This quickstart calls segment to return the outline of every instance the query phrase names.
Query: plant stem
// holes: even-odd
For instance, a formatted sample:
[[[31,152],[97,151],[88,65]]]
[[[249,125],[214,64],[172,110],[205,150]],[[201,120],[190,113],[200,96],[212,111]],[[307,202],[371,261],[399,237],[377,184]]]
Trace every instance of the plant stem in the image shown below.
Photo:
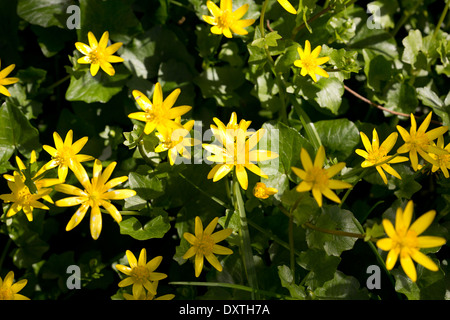
[[[367,241],[368,244],[372,251],[375,255],[377,260],[381,265],[383,269],[386,273],[395,291],[395,282],[391,274],[387,268],[385,263],[379,253],[373,242],[369,241]],[[354,217],[352,217],[352,219],[355,224],[362,234],[364,230],[362,226],[358,220]],[[398,292],[396,292],[398,297],[401,298]]]
[[[248,219],[247,220],[249,225],[258,231],[263,234],[276,243],[288,250],[292,250],[291,249],[290,245],[276,236],[272,234],[272,232],[261,227],[252,221]],[[294,250],[294,254],[298,256],[300,256],[300,252]]]
[[[411,15],[413,15],[417,8],[421,5],[422,5],[423,1],[418,1],[414,7],[410,10],[406,11],[405,9],[403,15],[401,16],[394,29],[391,33],[392,38],[394,38],[397,33],[403,25],[407,22]]]
[[[432,36],[432,41],[436,38],[437,34],[440,29],[440,27],[443,22],[449,8],[450,2],[450,0],[447,0],[447,1],[446,5],[444,9],[436,26]]]
[[[178,281],[176,282],[169,282],[169,285],[183,285],[200,286],[219,287],[228,288],[245,291],[253,293],[255,289],[247,286],[229,283],[207,282],[192,282],[188,281],[184,282],[182,281]],[[280,294],[274,293],[270,291],[261,290],[257,289],[256,292],[259,294],[279,299],[291,299],[291,297]]]
[[[261,35],[261,38],[264,38],[265,36],[264,24],[264,20],[265,14],[269,0],[265,0],[262,6],[260,16],[260,22],[259,27]]]
[[[306,222],[302,225],[316,231],[329,234],[340,236],[352,237],[360,239],[364,239],[365,236],[364,233],[360,233],[362,234],[348,232],[337,230],[332,230],[318,227],[314,225],[309,222]]]
[[[240,238],[241,250],[243,257],[244,268],[246,273],[247,279],[251,288],[253,289],[252,294],[252,299],[259,300],[258,287],[258,283],[256,273],[251,245],[250,237],[246,215],[244,204],[241,193],[239,184],[237,180],[236,175],[233,175],[233,193],[235,200],[235,210],[239,213],[240,221]]]
[[[0,257],[0,270],[1,270],[3,263],[8,251],[10,246],[12,242],[12,240],[9,236],[6,244],[3,249],[2,253]]]
[[[193,187],[204,195],[220,205],[226,209],[231,209],[231,207],[223,201],[216,197],[211,195],[202,189],[191,181],[181,173],[179,171],[179,176],[185,180],[187,182],[193,186]]]
[[[48,91],[52,91],[55,88],[63,83],[69,79],[70,79],[71,75],[69,74],[67,75],[61,79],[57,81],[48,87],[47,88],[46,90]]]

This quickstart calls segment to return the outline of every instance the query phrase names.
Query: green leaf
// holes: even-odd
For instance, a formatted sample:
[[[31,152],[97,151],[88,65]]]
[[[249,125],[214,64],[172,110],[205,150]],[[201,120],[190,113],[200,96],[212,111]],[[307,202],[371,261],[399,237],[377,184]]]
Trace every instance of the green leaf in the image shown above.
[[[80,20],[81,28],[77,30],[78,40],[86,43],[88,31],[92,31],[97,38],[98,41],[104,32],[108,31],[112,40],[119,42],[128,43],[139,33],[143,30],[142,29],[140,22],[134,13],[130,4],[122,0],[110,0],[106,1],[98,0],[80,0],[80,9],[81,15]]]
[[[66,92],[66,99],[70,101],[83,101],[87,103],[99,102],[104,103],[108,102],[112,97],[120,92],[124,86],[129,75],[124,69],[123,66],[114,66],[116,73],[113,77],[107,75],[101,68],[95,77],[93,77],[87,68],[85,72],[80,78],[73,76],[72,75],[69,86]]]
[[[39,151],[41,148],[39,141],[39,135],[38,130],[31,125],[29,121],[20,110],[9,102],[5,102],[0,109],[0,163],[9,160],[16,149],[28,158],[33,150]]]
[[[267,184],[279,190],[275,197],[281,195],[288,186],[288,179],[291,174],[291,166],[300,167],[300,152],[302,148],[306,148],[310,152],[312,148],[308,141],[296,130],[281,123],[267,122],[263,124],[262,128],[266,130],[266,134],[261,139],[259,143],[258,148],[262,150],[269,150],[278,153],[279,157],[269,161],[264,161],[259,164],[260,167],[270,178],[261,180]]]
[[[17,7],[17,14],[27,22],[44,27],[56,26],[60,28],[66,28],[66,21],[69,16],[66,12],[68,6],[76,4],[73,0],[19,0]]]
[[[337,271],[333,279],[327,282],[321,287],[314,291],[314,297],[321,299],[328,299],[326,300],[334,299],[359,300],[365,300],[369,299],[368,289],[364,288],[360,289],[360,285],[357,279],[351,276],[347,276],[341,272]]]
[[[307,270],[312,271],[306,277],[305,283],[313,290],[317,288],[322,286],[326,282],[333,279],[338,266],[342,258],[339,257],[327,255],[324,251],[315,249],[311,249],[300,253],[302,254],[297,258],[297,263],[302,267]]]
[[[365,64],[364,67],[364,72],[367,77],[367,84],[370,89],[377,91],[381,91],[381,88],[383,88],[383,82],[388,81],[392,77],[393,71],[393,62],[384,56],[382,55],[374,55],[369,51],[363,49],[363,55]]]
[[[133,38],[128,45],[124,47],[120,56],[125,59],[124,64],[128,69],[139,77],[146,79],[157,77],[160,66],[163,62],[174,60],[184,64],[192,75],[196,75],[194,64],[194,59],[187,50],[184,44],[173,31],[163,26],[155,26],[149,30]]]
[[[282,39],[282,38],[281,34],[280,36],[277,31],[272,31],[272,32],[265,34],[265,37],[256,39],[250,44],[253,46],[255,46],[259,48],[271,47],[275,47],[279,44],[277,44],[277,40]]]
[[[403,62],[413,65],[416,63],[418,54],[423,48],[423,42],[422,35],[420,30],[410,30],[407,36],[401,41],[404,46],[404,50],[401,58]]]
[[[311,249],[317,249],[324,250],[329,255],[340,256],[343,251],[352,249],[357,238],[337,235],[330,234],[308,229],[307,232],[306,238],[308,245]],[[322,208],[323,212],[317,219],[314,224],[317,227],[330,230],[337,230],[354,233],[360,233],[358,228],[352,219],[354,219],[353,215],[350,211],[341,209],[337,206],[333,206]]]
[[[334,74],[343,74],[343,78],[341,80],[350,78],[350,73],[358,73],[361,68],[358,62],[358,52],[354,50],[347,50],[343,48],[339,49],[332,48],[324,44],[321,51],[321,55],[330,57],[328,63],[334,66],[341,71],[337,72],[334,72]]]
[[[119,224],[120,230],[120,234],[128,235],[132,237],[137,240],[146,240],[156,238],[162,238],[167,232],[170,228],[170,224],[168,218],[168,214],[164,212],[162,214],[152,219],[146,223],[142,226],[141,222],[137,218],[133,217],[123,219]]]
[[[388,89],[387,94],[386,103],[384,107],[390,110],[403,113],[409,114],[414,112],[418,105],[418,101],[415,88],[406,82],[396,82]]]
[[[294,283],[292,272],[289,267],[285,266],[287,265],[281,265],[283,266],[278,266],[278,275],[280,279],[281,283],[281,284],[284,288],[288,289],[290,293],[292,298],[301,300],[305,300],[306,298],[305,288],[301,286]]]
[[[223,106],[239,106],[240,97],[236,91],[245,81],[241,68],[233,67],[228,65],[220,67],[212,66],[204,70],[199,76],[194,79],[195,84],[199,86],[204,98],[214,98],[218,105]]]
[[[327,151],[327,157],[332,158],[337,158],[338,161],[345,161],[349,156],[353,154],[355,148],[358,144],[360,140],[359,131],[354,123],[347,119],[337,119],[333,120],[325,120],[317,122],[315,124],[316,129],[324,146]]]
[[[295,83],[295,94],[301,95],[303,97],[309,102],[315,105],[321,109],[325,109],[335,115],[339,114],[340,109],[342,102],[342,97],[345,91],[343,83],[338,79],[334,77],[326,78],[320,78],[320,81],[315,82],[307,76],[308,77],[297,76]]]
[[[164,193],[164,188],[163,181],[156,176],[152,177],[142,175],[132,171],[129,175],[129,180],[130,188],[136,191],[137,195],[141,198],[145,200],[152,200],[160,196]]]

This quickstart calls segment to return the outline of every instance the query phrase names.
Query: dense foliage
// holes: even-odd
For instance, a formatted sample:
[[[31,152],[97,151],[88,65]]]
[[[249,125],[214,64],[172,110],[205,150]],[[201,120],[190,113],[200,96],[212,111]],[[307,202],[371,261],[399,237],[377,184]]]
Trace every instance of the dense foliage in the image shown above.
[[[0,166],[3,213],[0,222],[0,297],[6,297],[14,274],[15,291],[31,299],[122,299],[163,297],[177,299],[443,299],[449,298],[449,261],[450,163],[448,127],[450,123],[450,69],[449,0],[380,0],[369,2],[353,0],[233,0],[233,13],[222,14],[230,0],[213,5],[204,0],[0,0],[0,70],[16,65],[0,73]],[[241,151],[251,163],[239,164],[224,144],[230,139],[239,157]],[[80,290],[67,285],[74,280],[71,264],[81,269]],[[180,141],[170,144],[170,136],[175,129],[185,128]],[[99,42],[97,53],[91,54],[93,36]]]

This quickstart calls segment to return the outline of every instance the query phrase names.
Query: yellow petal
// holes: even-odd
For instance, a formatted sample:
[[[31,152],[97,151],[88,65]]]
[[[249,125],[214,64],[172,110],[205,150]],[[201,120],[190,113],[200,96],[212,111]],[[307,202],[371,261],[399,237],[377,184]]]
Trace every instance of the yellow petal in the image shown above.
[[[392,249],[392,239],[390,238],[384,238],[377,241],[376,244],[380,249],[384,251],[388,251]]]
[[[438,271],[439,269],[437,265],[433,262],[431,258],[427,256],[418,250],[413,250],[412,254],[411,255],[412,259],[421,265],[428,269],[432,271]]]
[[[400,256],[400,262],[403,269],[407,276],[414,282],[416,282],[417,278],[417,274],[416,269],[412,260],[410,256],[406,254],[402,256]]]
[[[90,229],[91,235],[94,240],[97,240],[100,234],[102,227],[102,214],[101,216],[100,208],[96,205],[91,209],[90,222]]]
[[[418,246],[420,248],[432,248],[441,246],[445,244],[446,243],[446,239],[441,237],[431,236],[421,236],[417,238]]]
[[[248,178],[247,173],[244,166],[242,165],[237,165],[236,168],[236,176],[239,183],[241,187],[245,190],[247,190],[248,186]]]
[[[308,170],[312,169],[313,165],[312,161],[306,149],[302,148],[300,155],[301,160],[303,167],[303,169],[306,171],[310,171]]]
[[[277,0],[280,5],[288,12],[292,14],[297,14],[297,12],[293,6],[291,5],[289,1],[285,0]]]
[[[130,267],[133,268],[135,268],[137,265],[137,260],[134,254],[129,250],[126,251],[126,256]]]
[[[431,210],[421,216],[413,223],[409,229],[410,230],[415,231],[417,235],[419,235],[425,231],[431,224],[433,221],[436,214],[436,210]]]

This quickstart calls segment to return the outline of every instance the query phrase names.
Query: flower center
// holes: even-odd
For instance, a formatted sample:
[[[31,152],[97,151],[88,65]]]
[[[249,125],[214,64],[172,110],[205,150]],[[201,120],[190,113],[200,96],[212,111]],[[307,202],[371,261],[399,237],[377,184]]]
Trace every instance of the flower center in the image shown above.
[[[229,26],[233,24],[233,16],[232,12],[228,11],[229,10],[224,10],[221,16],[217,17],[217,26],[220,28],[226,28],[231,27]]]
[[[51,158],[59,165],[57,166],[68,165],[70,161],[70,158],[72,158],[71,152],[67,148],[63,148],[62,150],[57,152],[55,156],[55,157]]]
[[[150,273],[149,269],[144,266],[137,266],[133,268],[131,273],[133,278],[138,282],[143,282],[150,277]]]
[[[317,66],[317,65],[315,61],[316,60],[309,57],[301,60],[302,67],[309,71],[314,71],[314,70]]]
[[[14,295],[11,289],[12,288],[6,287],[0,287],[0,300],[12,300]]]
[[[312,183],[312,188],[317,187],[321,189],[328,186],[328,180],[329,180],[327,172],[324,168],[316,167],[312,167],[307,173],[306,181]]]
[[[29,200],[32,195],[30,192],[28,187],[26,186],[25,186],[19,190],[17,194],[18,202],[22,204],[28,204],[29,202]]]
[[[374,150],[371,152],[369,152],[368,156],[367,161],[372,163],[373,164],[377,164],[382,162],[386,160],[387,158],[386,156],[387,152],[383,149],[385,148],[379,148],[378,150]]]
[[[99,60],[101,60],[103,56],[103,54],[95,49],[91,51],[88,56],[90,61],[90,62],[94,64],[99,63]]]
[[[412,138],[410,142],[412,146],[412,148],[426,150],[426,148],[430,143],[430,141],[425,133],[421,132],[417,132],[415,136],[413,137]]]
[[[266,188],[262,186],[258,186],[258,184],[254,189],[254,193],[255,197],[262,199],[268,198],[267,194],[266,193]]]
[[[197,252],[202,254],[204,255],[208,255],[212,253],[215,243],[212,237],[203,235],[203,237],[198,241],[197,246]]]
[[[393,247],[399,249],[404,252],[408,251],[411,249],[417,248],[418,245],[417,236],[416,232],[410,230],[406,232],[406,230],[401,230],[397,231],[398,238],[393,240]]]

